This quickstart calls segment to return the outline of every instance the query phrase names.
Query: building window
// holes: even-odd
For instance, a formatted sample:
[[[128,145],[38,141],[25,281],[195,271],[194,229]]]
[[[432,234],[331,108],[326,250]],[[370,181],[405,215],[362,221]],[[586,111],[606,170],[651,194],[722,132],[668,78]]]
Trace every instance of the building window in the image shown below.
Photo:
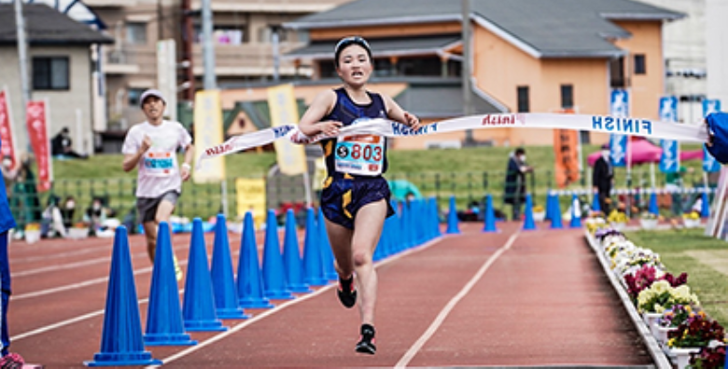
[[[625,88],[627,84],[624,73],[624,57],[620,57],[615,59],[610,59],[609,63],[610,77],[610,88]]]
[[[637,74],[646,74],[646,64],[645,55],[643,54],[638,54],[634,55],[634,73]]]
[[[34,90],[67,90],[70,88],[69,81],[69,57],[35,57],[32,59],[33,87]]]
[[[529,86],[517,86],[517,94],[518,112],[529,112],[530,108],[529,107]]]
[[[239,45],[247,42],[247,26],[243,24],[239,25],[214,25],[212,38],[215,44],[226,45]],[[195,35],[194,42],[200,45],[203,41],[203,31],[201,26],[197,25],[194,29]]]
[[[566,85],[561,85],[561,107],[564,108],[573,108],[574,104],[573,99],[573,85],[569,84],[564,84]]]
[[[126,27],[127,31],[126,38],[127,43],[132,44],[147,44],[147,24],[143,22],[127,22]]]
[[[129,88],[128,91],[128,105],[132,107],[140,106],[140,100],[141,95],[145,89],[133,88]]]

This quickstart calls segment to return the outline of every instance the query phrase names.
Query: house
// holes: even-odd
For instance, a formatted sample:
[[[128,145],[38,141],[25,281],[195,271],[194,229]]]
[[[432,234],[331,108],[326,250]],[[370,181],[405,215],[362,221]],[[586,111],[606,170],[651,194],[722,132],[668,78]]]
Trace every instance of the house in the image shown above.
[[[662,37],[662,23],[684,17],[681,13],[630,0],[472,0],[469,18],[472,31],[471,73],[473,93],[498,110],[513,112],[560,112],[566,110],[589,114],[609,114],[611,89],[629,90],[630,115],[654,119],[658,117],[659,98],[666,93]],[[434,0],[357,0],[327,11],[307,16],[285,24],[288,28],[308,34],[309,44],[288,54],[298,64],[311,66],[314,79],[326,80],[335,76],[332,47],[339,38],[350,35],[361,35],[371,43],[376,71],[372,82],[395,78],[404,85],[403,92],[418,86],[408,81],[425,77],[443,80],[460,77],[462,58],[461,22],[462,18],[461,2]],[[551,144],[553,135],[543,130],[505,129],[474,130],[474,141],[487,141],[497,145]],[[407,143],[396,142],[395,147],[424,147],[428,136],[406,138]],[[421,99],[408,108],[416,113],[430,108],[433,99]],[[601,134],[589,134],[582,139],[602,142],[607,138]],[[458,116],[456,107],[449,107],[451,117]],[[465,140],[464,132],[456,138]]]
[[[28,42],[28,67],[30,94],[33,100],[47,99],[49,112],[49,132],[52,137],[64,127],[69,128],[76,150],[88,153],[93,152],[93,131],[92,127],[94,87],[92,81],[92,74],[94,70],[91,45],[113,43],[112,39],[91,28],[87,25],[77,22],[65,15],[43,4],[25,4],[23,8]],[[16,36],[15,10],[13,4],[0,4],[0,88],[5,87],[10,97],[9,101],[14,134],[18,148],[28,147],[28,140],[26,126],[22,119],[20,67]]]

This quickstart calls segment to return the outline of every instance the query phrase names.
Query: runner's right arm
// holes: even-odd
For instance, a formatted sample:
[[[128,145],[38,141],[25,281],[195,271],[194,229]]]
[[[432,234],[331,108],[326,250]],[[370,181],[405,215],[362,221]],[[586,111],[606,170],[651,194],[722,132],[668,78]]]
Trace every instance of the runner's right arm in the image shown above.
[[[127,172],[132,170],[138,166],[139,161],[147,150],[151,147],[152,143],[150,138],[145,135],[139,149],[135,153],[129,154],[125,154],[124,159],[122,166],[124,171]]]

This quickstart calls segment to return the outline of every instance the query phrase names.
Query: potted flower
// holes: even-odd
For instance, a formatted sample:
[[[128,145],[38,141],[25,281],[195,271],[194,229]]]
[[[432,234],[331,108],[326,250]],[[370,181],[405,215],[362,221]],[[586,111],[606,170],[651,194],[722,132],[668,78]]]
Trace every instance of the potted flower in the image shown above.
[[[624,229],[626,225],[628,219],[625,213],[615,209],[612,210],[607,219],[610,223],[615,229],[620,230]]]
[[[716,321],[708,319],[700,315],[696,315],[679,325],[676,330],[668,333],[668,340],[667,345],[676,357],[678,369],[685,368],[688,364],[690,354],[695,354],[699,352],[701,348],[708,347],[714,341],[723,343],[725,339],[724,328]]]
[[[715,344],[711,345],[709,343],[709,346],[701,349],[699,353],[691,358],[690,363],[691,368],[696,369],[721,368],[725,365],[726,359],[726,346],[724,345]]]
[[[657,227],[658,221],[658,216],[655,214],[648,212],[643,212],[640,216],[640,224],[642,228],[642,229],[649,230],[654,229]]]
[[[80,239],[88,237],[89,233],[89,229],[88,227],[85,223],[81,222],[78,222],[73,225],[73,227],[69,229],[69,233],[68,234],[70,238],[75,239]]]
[[[668,333],[677,330],[677,327],[685,322],[689,319],[699,315],[704,318],[706,317],[705,312],[701,310],[698,306],[685,305],[681,304],[676,304],[671,308],[664,311],[662,315],[657,321],[657,328],[655,336],[661,344],[666,344],[668,339]]]
[[[27,243],[34,243],[41,239],[41,228],[39,223],[28,223],[25,227],[24,231],[25,235],[25,239]]]
[[[544,207],[540,205],[537,205],[532,208],[533,216],[534,221],[540,222],[544,220],[545,218],[545,211]]]
[[[660,280],[655,282],[648,288],[640,292],[637,298],[637,307],[639,312],[642,313],[649,329],[652,330],[657,321],[665,310],[670,308],[677,304],[694,304],[698,306],[699,302],[696,295],[690,293],[690,289],[687,285],[683,285],[673,288],[667,280]]]
[[[700,226],[700,214],[696,211],[691,211],[693,212],[683,214],[683,223],[686,229],[687,228],[695,228],[699,226]]]

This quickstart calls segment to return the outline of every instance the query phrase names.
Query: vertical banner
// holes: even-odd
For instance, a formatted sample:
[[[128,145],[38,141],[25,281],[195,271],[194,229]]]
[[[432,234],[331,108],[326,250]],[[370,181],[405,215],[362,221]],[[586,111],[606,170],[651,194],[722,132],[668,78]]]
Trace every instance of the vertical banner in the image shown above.
[[[710,154],[703,145],[703,171],[709,173],[717,172],[720,171],[721,167],[720,163]],[[704,99],[702,102],[703,116],[705,117],[711,113],[721,111],[721,104],[720,100],[714,99]]]
[[[176,46],[174,38],[157,41],[157,89],[161,91],[167,102],[165,108],[164,116],[169,120],[173,121],[177,121],[177,83]]]
[[[659,164],[660,171],[664,173],[674,173],[678,172],[680,163],[679,160],[679,145],[677,141],[673,140],[663,140],[661,142],[662,151]],[[677,122],[677,103],[678,105],[677,97],[673,96],[659,98],[659,120],[665,122]]]
[[[219,90],[197,91],[195,95],[194,122],[194,139],[195,157],[198,158],[202,155],[205,149],[219,144],[223,142],[223,130],[222,113]],[[217,182],[225,180],[225,164],[223,156],[218,156],[198,163],[193,174],[193,179],[195,183]]]
[[[554,129],[554,139],[553,143],[555,159],[555,177],[556,183],[559,188],[565,188],[570,184],[578,181],[580,176],[579,149],[579,142],[580,132],[575,130]],[[574,114],[572,109],[561,111],[564,113],[569,113]]]
[[[270,113],[272,127],[276,127],[288,124],[297,124],[299,119],[298,111],[294,95],[292,84],[287,84],[274,87],[268,88],[268,102]],[[289,140],[276,140],[274,144],[277,156],[277,160],[281,173],[288,175],[293,175],[302,174],[308,170],[305,153],[303,145],[294,144]]]
[[[1,151],[2,158],[9,157],[12,163],[12,167],[15,167],[18,159],[16,154],[14,137],[12,133],[12,129],[10,105],[7,89],[3,87],[0,91],[0,139],[2,143],[2,153]]]
[[[610,137],[610,156],[612,163],[615,167],[623,167],[627,166],[628,137],[626,135],[612,134]],[[610,115],[617,117],[629,117],[629,96],[627,91],[622,89],[613,89],[610,96]]]
[[[50,145],[50,141],[48,129],[48,109],[46,101],[29,101],[26,106],[26,121],[30,137],[30,142],[36,159],[38,170],[38,181],[37,188],[39,192],[50,191],[53,178]]]
[[[251,211],[253,215],[255,225],[258,230],[265,221],[267,213],[266,204],[266,184],[264,179],[254,179],[236,178],[235,183],[237,210],[237,214],[240,218],[244,217],[247,211]]]

